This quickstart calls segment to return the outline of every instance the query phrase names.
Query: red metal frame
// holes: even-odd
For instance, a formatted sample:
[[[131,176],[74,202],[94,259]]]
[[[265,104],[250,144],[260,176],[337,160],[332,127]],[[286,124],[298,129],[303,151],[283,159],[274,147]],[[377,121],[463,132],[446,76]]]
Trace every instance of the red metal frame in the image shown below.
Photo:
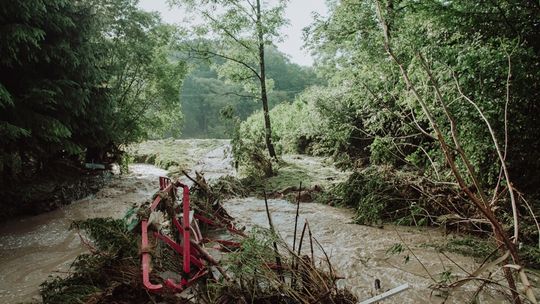
[[[143,282],[146,289],[152,292],[159,292],[163,290],[164,285],[170,289],[179,291],[188,287],[198,279],[207,274],[209,270],[203,262],[203,253],[198,251],[197,246],[191,246],[192,241],[197,244],[202,244],[210,242],[216,242],[222,246],[240,248],[240,243],[231,241],[221,240],[211,240],[202,236],[198,226],[197,221],[216,227],[225,228],[232,233],[243,236],[246,236],[243,232],[236,229],[232,223],[227,225],[216,222],[198,214],[194,214],[190,221],[190,198],[189,194],[190,190],[188,186],[178,181],[174,183],[168,177],[159,177],[159,190],[163,193],[168,193],[176,197],[178,191],[178,187],[182,187],[182,223],[180,223],[175,210],[171,216],[173,225],[182,235],[182,241],[180,245],[168,236],[157,232],[153,232],[153,236],[158,240],[163,241],[182,257],[183,275],[180,283],[175,283],[173,279],[166,279],[164,284],[155,284],[150,281],[150,267],[151,257],[148,251],[149,246],[148,237],[148,219],[141,220],[141,234],[142,238],[141,243],[142,251],[141,263]],[[150,211],[154,211],[160,203],[163,198],[158,194],[150,206]],[[193,232],[194,240],[191,240],[191,232]],[[218,220],[221,219],[218,215],[214,215]]]
[[[199,254],[197,251],[193,251],[190,245],[190,231],[191,231],[189,214],[190,212],[189,189],[187,185],[177,182],[173,184],[169,178],[163,177],[159,178],[160,191],[176,195],[178,186],[183,188],[182,213],[182,224],[180,224],[174,213],[172,220],[177,230],[182,233],[182,244],[178,244],[169,237],[158,232],[152,233],[155,238],[163,241],[167,244],[181,256],[183,260],[183,271],[184,275],[179,284],[175,283],[172,279],[167,279],[164,284],[171,289],[181,290],[191,285],[194,281],[207,273],[202,261],[198,258]],[[149,291],[158,292],[163,289],[163,284],[153,284],[150,280],[150,253],[146,251],[148,247],[148,220],[146,219],[141,221],[141,232],[142,238],[141,242],[142,250],[142,255],[141,262],[142,266],[143,284]],[[151,205],[149,210],[154,211],[162,200],[161,196],[157,195]],[[191,265],[198,269],[194,276],[188,279],[191,272]]]

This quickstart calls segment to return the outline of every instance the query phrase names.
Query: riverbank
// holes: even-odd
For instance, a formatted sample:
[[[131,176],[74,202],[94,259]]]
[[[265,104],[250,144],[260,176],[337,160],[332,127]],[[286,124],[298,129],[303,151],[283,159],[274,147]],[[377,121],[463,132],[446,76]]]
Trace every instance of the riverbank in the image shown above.
[[[300,203],[298,230],[308,221],[314,236],[325,249],[336,272],[342,279],[338,280],[339,286],[348,287],[359,299],[365,299],[379,291],[374,289],[374,284],[377,279],[385,290],[407,282],[412,289],[385,303],[431,303],[436,302],[461,303],[475,297],[476,290],[482,285],[482,281],[473,281],[454,290],[444,287],[457,280],[464,279],[477,268],[480,262],[464,255],[440,251],[451,237],[445,235],[443,231],[431,228],[405,227],[386,225],[381,228],[352,224],[353,210],[314,203]],[[113,176],[110,182],[94,195],[52,212],[5,222],[0,227],[0,303],[11,303],[39,301],[39,286],[50,274],[64,276],[70,273],[69,264],[81,253],[88,252],[81,243],[78,234],[68,229],[72,221],[98,217],[111,217],[119,219],[133,206],[139,206],[153,196],[158,186],[157,177],[171,173],[148,164],[132,164],[128,175]],[[302,183],[303,188],[318,185],[326,187],[345,179],[349,173],[340,171],[321,158],[296,155],[285,157],[279,174],[266,183],[267,189],[281,189]],[[203,171],[210,181],[219,183],[219,177],[237,174],[231,163],[230,148],[227,141],[209,145],[195,141],[191,147],[189,141],[179,141],[176,148],[171,144],[170,153],[190,157],[189,171]],[[247,231],[256,226],[267,227],[267,217],[263,199],[255,197],[233,197],[222,202],[226,209],[236,220],[238,226],[247,226]],[[269,209],[279,234],[290,246],[293,241],[296,212],[296,194],[269,199]],[[476,297],[480,300],[490,302],[503,302],[504,298],[496,285],[487,285]],[[319,249],[315,248],[316,263],[324,263],[325,258]],[[534,287],[540,284],[538,276],[530,276]],[[495,271],[491,279],[497,281],[501,279],[500,271]],[[304,246],[301,253],[309,255],[309,246]]]
[[[96,193],[103,188],[106,183],[111,180],[112,175],[110,171],[101,170],[96,171],[68,168],[68,170],[57,174],[43,173],[24,181],[20,181],[11,186],[3,185],[2,194],[2,199],[0,202],[0,220],[39,214],[55,210],[64,206],[68,205],[72,202]]]

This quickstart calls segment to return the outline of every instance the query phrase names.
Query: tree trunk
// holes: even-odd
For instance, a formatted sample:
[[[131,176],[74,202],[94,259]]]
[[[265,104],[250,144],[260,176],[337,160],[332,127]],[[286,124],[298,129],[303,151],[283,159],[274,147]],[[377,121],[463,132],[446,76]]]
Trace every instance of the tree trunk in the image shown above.
[[[264,40],[262,26],[261,22],[260,0],[257,0],[257,31],[258,37],[259,55],[260,75],[261,97],[261,101],[263,106],[263,110],[265,126],[265,140],[266,144],[270,157],[277,160],[277,156],[272,142],[271,133],[272,135],[270,117],[269,113],[267,91],[266,84],[265,65],[265,61]]]

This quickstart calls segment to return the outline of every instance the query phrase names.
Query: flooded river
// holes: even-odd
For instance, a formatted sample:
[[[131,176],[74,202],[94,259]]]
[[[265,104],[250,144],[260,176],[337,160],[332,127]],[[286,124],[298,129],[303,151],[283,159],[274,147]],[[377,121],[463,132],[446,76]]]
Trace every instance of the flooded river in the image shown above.
[[[68,229],[72,221],[96,217],[121,217],[132,205],[141,203],[150,198],[156,190],[158,176],[164,176],[167,172],[150,165],[139,164],[131,166],[131,174],[120,176],[114,176],[108,185],[96,194],[73,203],[61,209],[35,216],[22,218],[2,223],[0,227],[0,303],[36,302],[40,299],[38,289],[40,284],[51,274],[61,274],[69,270],[70,263],[81,253],[85,252],[77,233]]]
[[[338,283],[348,287],[363,300],[373,295],[373,284],[376,279],[380,280],[382,290],[388,289],[407,283],[411,286],[409,290],[384,303],[436,303],[444,301],[428,287],[444,277],[443,273],[461,276],[467,271],[473,271],[476,264],[471,258],[453,254],[444,257],[426,244],[434,244],[443,240],[444,236],[436,230],[424,230],[413,228],[388,226],[381,229],[351,224],[352,211],[313,203],[301,203],[299,227],[308,219],[314,235],[326,250],[338,274],[345,278]],[[16,219],[0,224],[0,303],[39,302],[39,285],[51,274],[62,274],[69,270],[69,265],[77,255],[85,251],[76,233],[68,230],[71,221],[95,217],[121,217],[132,205],[142,203],[154,193],[157,187],[157,177],[168,173],[151,165],[136,164],[131,167],[131,173],[123,176],[115,176],[107,186],[96,194],[58,210],[37,216]],[[267,220],[263,200],[252,198],[228,200],[224,205],[240,224],[250,227],[257,225],[267,227]],[[234,173],[229,156],[230,147],[225,144],[201,156],[193,166],[195,170],[206,172],[205,176],[211,180],[223,175]],[[275,225],[284,239],[292,243],[296,206],[284,200],[269,200],[269,206]],[[462,303],[472,295],[479,284],[469,284],[454,294],[446,303]],[[407,244],[413,251],[414,255],[406,251],[397,255],[386,254],[390,247],[399,243]],[[498,303],[503,301],[498,293],[488,291],[480,297],[482,303]],[[314,158],[309,158],[310,167],[320,166],[322,162]],[[404,262],[408,254],[408,262]],[[336,176],[343,173],[336,172]]]
[[[366,299],[375,294],[374,283],[377,278],[380,282],[383,291],[408,283],[411,289],[383,303],[442,303],[445,299],[436,296],[437,292],[431,293],[429,286],[442,279],[442,272],[463,276],[464,272],[459,266],[470,272],[474,271],[476,264],[472,259],[455,254],[447,254],[450,260],[427,245],[442,241],[443,235],[436,230],[389,226],[382,228],[376,228],[349,223],[353,215],[352,211],[314,203],[302,203],[300,207],[299,230],[301,230],[305,219],[309,222],[313,235],[321,244],[329,256],[332,264],[338,275],[344,277],[338,285],[343,284],[361,299]],[[264,200],[249,198],[230,200],[224,204],[230,214],[236,216],[237,221],[251,227],[255,225],[268,227]],[[274,225],[282,237],[291,245],[294,235],[294,226],[296,211],[296,205],[284,200],[268,200],[269,207]],[[472,285],[453,293],[446,303],[462,303],[472,295],[478,285]],[[394,244],[407,244],[419,260],[406,250],[400,254],[386,253]],[[482,295],[483,303],[498,303],[503,301],[499,295],[489,292]],[[309,246],[304,245],[304,254],[309,254]],[[322,262],[323,256],[320,251],[317,255]]]
[[[134,205],[141,204],[150,198],[158,188],[158,176],[167,176],[167,171],[145,164],[135,164],[130,166],[130,173],[126,175],[115,175],[107,185],[96,194],[83,199],[57,210],[35,216],[19,218],[4,222],[0,224],[0,303],[4,304],[28,302],[40,302],[39,286],[50,275],[61,275],[68,272],[71,262],[80,254],[86,251],[77,233],[68,229],[73,221],[97,217],[121,217]],[[230,161],[230,147],[227,141],[217,141],[220,145],[208,152],[197,146],[203,146],[208,140],[180,141],[188,147],[184,152],[192,163],[192,170],[203,171],[207,179],[213,180],[227,174],[235,174]],[[184,177],[183,182],[189,182]]]

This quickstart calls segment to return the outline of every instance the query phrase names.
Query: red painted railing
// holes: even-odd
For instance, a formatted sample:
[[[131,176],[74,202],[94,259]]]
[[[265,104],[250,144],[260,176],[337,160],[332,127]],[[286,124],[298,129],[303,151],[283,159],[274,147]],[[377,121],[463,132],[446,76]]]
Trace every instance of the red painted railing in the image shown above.
[[[172,279],[165,280],[165,286],[173,290],[178,291],[182,290],[191,285],[198,279],[202,277],[208,273],[208,268],[203,261],[204,257],[208,253],[199,252],[201,246],[191,246],[193,241],[195,245],[212,241],[202,236],[197,221],[219,228],[225,228],[232,233],[240,235],[245,235],[231,224],[219,224],[203,216],[196,214],[190,219],[190,190],[188,186],[178,181],[174,183],[168,178],[164,177],[159,177],[160,192],[165,193],[175,200],[178,192],[178,188],[182,187],[182,218],[180,223],[176,213],[173,209],[171,216],[172,223],[182,237],[181,243],[176,242],[168,236],[156,231],[152,234],[157,240],[161,240],[174,250],[182,259],[183,270],[181,282],[177,283]],[[141,263],[143,282],[146,289],[153,292],[159,292],[163,290],[164,284],[155,284],[150,281],[150,268],[151,256],[149,251],[148,232],[149,224],[147,219],[141,220]],[[157,195],[149,208],[150,213],[156,210],[156,209],[162,201],[162,195]],[[212,240],[222,245],[230,247],[238,247],[241,245],[237,242],[218,240]],[[194,240],[190,239],[193,232]]]
[[[170,179],[165,177],[159,177],[160,192],[169,194],[175,200],[178,187],[182,187],[183,191],[182,202],[182,223],[179,222],[176,214],[172,214],[172,220],[175,227],[182,235],[182,240],[181,244],[175,242],[171,238],[156,231],[153,234],[155,238],[164,242],[180,255],[183,261],[183,277],[179,283],[175,283],[173,279],[167,279],[164,284],[170,288],[177,290],[182,290],[191,284],[197,279],[204,275],[207,271],[199,257],[199,253],[192,251],[190,244],[190,211],[189,190],[188,186],[179,182],[172,183]],[[148,220],[144,219],[141,223],[142,247],[142,266],[143,284],[149,291],[158,292],[163,289],[163,284],[155,284],[150,281],[150,262],[151,258],[149,250],[148,237]],[[149,208],[152,213],[162,201],[162,196],[157,195]],[[192,266],[198,270],[190,279]]]

